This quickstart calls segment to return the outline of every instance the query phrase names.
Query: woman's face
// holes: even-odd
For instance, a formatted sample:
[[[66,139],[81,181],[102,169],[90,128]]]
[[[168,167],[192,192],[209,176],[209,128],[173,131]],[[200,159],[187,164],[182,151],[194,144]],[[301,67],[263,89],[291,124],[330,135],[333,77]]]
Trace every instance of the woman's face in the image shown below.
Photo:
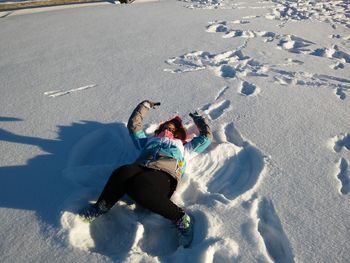
[[[186,131],[184,130],[185,129],[178,126],[182,124],[179,124],[175,122],[169,121],[161,125],[161,127],[157,130],[155,134],[157,135],[166,130],[169,132],[171,132],[175,139],[176,138],[181,140],[185,140],[186,138]]]
[[[176,132],[176,128],[175,124],[174,124],[170,122],[169,123],[165,125],[164,130],[166,129],[174,134]]]

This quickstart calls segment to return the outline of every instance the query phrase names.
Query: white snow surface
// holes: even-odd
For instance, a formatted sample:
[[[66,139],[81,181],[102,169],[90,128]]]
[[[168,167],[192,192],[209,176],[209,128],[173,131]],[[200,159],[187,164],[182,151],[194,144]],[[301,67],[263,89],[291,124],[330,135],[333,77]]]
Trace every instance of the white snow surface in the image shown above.
[[[350,46],[349,1],[318,1],[198,0],[186,1],[164,0],[160,2],[125,5],[100,5],[23,14],[7,13],[0,20],[0,125],[0,262],[350,262]],[[152,133],[158,123],[180,113],[190,133],[198,133],[187,113],[199,110],[208,116],[214,136],[213,145],[192,161],[172,200],[196,218],[193,245],[187,249],[177,247],[176,231],[171,222],[136,205],[125,197],[108,213],[89,225],[80,221],[76,214],[79,209],[96,200],[111,172],[120,165],[132,162],[138,156],[126,130],[126,122],[134,107],[144,99],[162,102],[161,106],[151,111],[144,121],[148,133]]]

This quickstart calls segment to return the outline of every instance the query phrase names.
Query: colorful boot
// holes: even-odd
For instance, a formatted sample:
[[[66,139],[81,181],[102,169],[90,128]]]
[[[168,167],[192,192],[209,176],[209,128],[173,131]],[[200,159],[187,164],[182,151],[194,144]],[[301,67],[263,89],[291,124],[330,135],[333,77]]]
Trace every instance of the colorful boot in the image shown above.
[[[194,225],[194,219],[193,217],[186,214],[184,214],[182,218],[181,218],[175,223],[178,230],[178,238],[179,246],[184,246],[182,247],[187,248],[190,246],[193,239]]]

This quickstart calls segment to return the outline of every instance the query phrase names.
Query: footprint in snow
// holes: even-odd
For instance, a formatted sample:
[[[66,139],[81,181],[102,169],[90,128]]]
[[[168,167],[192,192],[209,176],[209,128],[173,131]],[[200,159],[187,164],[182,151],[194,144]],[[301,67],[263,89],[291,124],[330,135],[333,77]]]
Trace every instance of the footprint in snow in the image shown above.
[[[330,75],[312,73],[301,71],[290,71],[285,69],[284,66],[301,65],[303,61],[292,59],[288,59],[288,63],[270,65],[261,63],[253,58],[244,55],[242,51],[248,44],[249,38],[256,37],[260,37],[264,41],[275,45],[280,49],[293,53],[323,57],[338,61],[333,69],[345,69],[345,63],[350,63],[350,55],[335,44],[332,48],[321,48],[315,49],[315,43],[310,41],[293,35],[281,34],[265,31],[248,31],[235,28],[232,28],[233,23],[225,21],[210,22],[207,28],[207,32],[219,33],[223,33],[223,37],[237,37],[246,38],[245,43],[233,51],[227,51],[216,54],[202,51],[192,52],[176,58],[169,59],[166,63],[179,67],[175,70],[165,70],[175,73],[183,73],[198,70],[211,69],[216,76],[227,79],[238,79],[242,81],[239,92],[244,95],[253,95],[261,91],[248,83],[245,79],[246,76],[259,77],[270,77],[277,83],[281,85],[286,85],[314,87],[327,87],[335,91],[335,95],[342,100],[346,100],[346,94],[350,89],[350,79],[341,78]]]
[[[282,70],[276,67],[278,65],[273,65],[268,69],[273,76],[274,81],[282,85],[289,85],[307,87],[317,87],[315,88],[327,87],[333,90],[335,95],[342,100],[346,99],[346,94],[350,89],[349,85],[350,81],[349,79],[342,78],[330,75],[309,73],[310,72]]]
[[[307,3],[307,1],[300,1],[296,2],[292,1],[273,1],[277,4],[271,8],[271,13],[265,15],[266,19],[285,21],[297,21],[299,22],[303,20],[316,20],[327,23],[331,25],[333,29],[340,25],[347,27],[350,27],[350,23],[348,17],[345,15],[348,11],[348,5],[344,3],[343,5],[336,1],[318,1],[311,4]],[[328,10],[325,13],[324,10]]]
[[[215,74],[220,77],[227,78],[235,78],[236,74],[236,72],[235,68],[229,65],[221,65],[215,69]]]
[[[254,76],[266,77],[266,74],[264,74],[264,68],[261,64],[247,56],[240,50],[244,47],[239,47],[237,50],[227,51],[216,54],[202,51],[197,51],[185,54],[178,57],[171,58],[166,61],[167,64],[178,68],[174,69],[164,69],[164,71],[172,73],[186,73],[201,70],[209,69],[213,71],[216,76],[227,79],[236,79],[237,77]]]
[[[336,176],[340,183],[339,186],[339,192],[344,195],[346,195],[350,193],[350,170],[348,161],[344,158],[341,158],[338,164],[338,172]]]
[[[260,91],[260,89],[258,88],[253,84],[246,81],[242,81],[241,84],[239,88],[239,93],[241,93],[243,95],[248,96],[253,95],[257,95]]]
[[[346,68],[345,67],[344,63],[342,63],[338,61],[337,63],[336,61],[336,64],[330,66],[330,68],[334,69],[335,70],[342,69]]]
[[[266,198],[261,199],[263,200],[254,201],[259,203],[252,206],[255,211],[251,212],[257,225],[257,230],[262,239],[262,240],[267,252],[268,258],[274,262],[282,263],[289,263],[294,262],[293,252],[288,239],[284,231],[280,220],[273,205],[272,201]]]
[[[227,22],[225,21],[215,21],[217,22],[213,22],[209,23],[209,24],[206,29],[207,32],[212,32],[210,33],[219,32],[226,32],[228,31]]]
[[[339,99],[344,100],[345,100],[346,96],[345,89],[343,88],[337,88],[335,91],[336,96],[340,97],[339,98]]]
[[[314,44],[316,44],[312,42],[293,35],[281,35],[279,38],[277,45],[280,48],[290,52],[299,54],[300,53],[305,54],[311,51],[308,47]]]
[[[331,46],[333,47],[327,48],[319,48],[310,53],[310,55],[321,57],[329,58],[330,59],[334,59],[338,60],[339,63],[337,68],[344,68],[344,64],[342,63],[350,63],[350,54],[342,50],[341,49],[339,46],[335,45]]]
[[[287,51],[291,53],[309,55],[327,58],[337,60],[337,62],[334,66],[330,66],[335,70],[340,69],[344,69],[345,66],[344,63],[350,63],[350,54],[337,45],[333,45],[332,47],[328,48],[324,47],[320,48],[312,48],[316,44],[313,42],[294,35],[288,34],[279,34],[272,32],[263,31],[245,30],[237,28],[236,24],[229,21],[218,21],[209,23],[206,30],[210,33],[223,33],[222,37],[225,38],[245,38],[245,39],[261,37],[264,42],[275,43],[276,47],[283,50]]]
[[[224,100],[217,102],[207,105],[206,108],[202,109],[206,112],[211,120],[215,120],[219,118],[230,108],[230,104],[231,104],[229,100]]]
[[[336,176],[335,176],[339,183],[339,192],[344,195],[346,195],[350,193],[350,176],[349,161],[344,157],[340,157],[340,158],[337,164],[336,171]],[[336,136],[330,140],[330,146],[332,147],[333,151],[337,153],[339,157],[339,155],[343,155],[346,153],[342,149],[349,151],[350,149],[350,134],[348,133],[346,134],[342,134],[338,136]]]
[[[334,137],[332,140],[332,141],[334,144],[333,148],[335,152],[339,153],[343,148],[350,150],[350,133],[346,133],[348,134],[343,134],[339,136]]]

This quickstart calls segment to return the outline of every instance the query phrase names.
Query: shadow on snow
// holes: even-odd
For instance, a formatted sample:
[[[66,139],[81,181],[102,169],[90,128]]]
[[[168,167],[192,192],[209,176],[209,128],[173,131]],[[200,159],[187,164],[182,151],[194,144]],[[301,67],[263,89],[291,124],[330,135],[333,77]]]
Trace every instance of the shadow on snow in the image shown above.
[[[107,124],[91,121],[84,121],[77,123],[73,123],[68,126],[59,126],[58,135],[56,139],[48,139],[15,134],[0,128],[0,141],[29,145],[38,147],[46,153],[34,157],[28,160],[26,164],[22,165],[8,166],[0,167],[0,177],[2,189],[0,196],[0,207],[35,211],[38,217],[47,224],[55,226],[59,226],[59,214],[63,208],[62,205],[69,195],[75,192],[76,186],[68,181],[62,176],[62,172],[67,165],[73,165],[84,159],[88,161],[93,159],[85,155],[83,148],[77,149],[74,145],[88,134],[92,134],[97,131],[103,131],[107,134],[113,134],[117,137],[121,134],[124,141],[116,140],[129,148],[132,144],[131,140],[125,141],[128,136],[128,132],[124,124],[120,123],[113,123]],[[99,154],[92,164],[92,166],[105,159],[106,155]],[[118,164],[117,156],[113,162],[113,153],[109,152],[109,165]],[[19,120],[15,118],[7,118],[4,120]],[[79,184],[75,177],[71,180]],[[85,141],[90,144],[85,147],[91,147],[91,142]],[[119,145],[112,145],[117,149]],[[78,154],[82,154],[81,158]]]

